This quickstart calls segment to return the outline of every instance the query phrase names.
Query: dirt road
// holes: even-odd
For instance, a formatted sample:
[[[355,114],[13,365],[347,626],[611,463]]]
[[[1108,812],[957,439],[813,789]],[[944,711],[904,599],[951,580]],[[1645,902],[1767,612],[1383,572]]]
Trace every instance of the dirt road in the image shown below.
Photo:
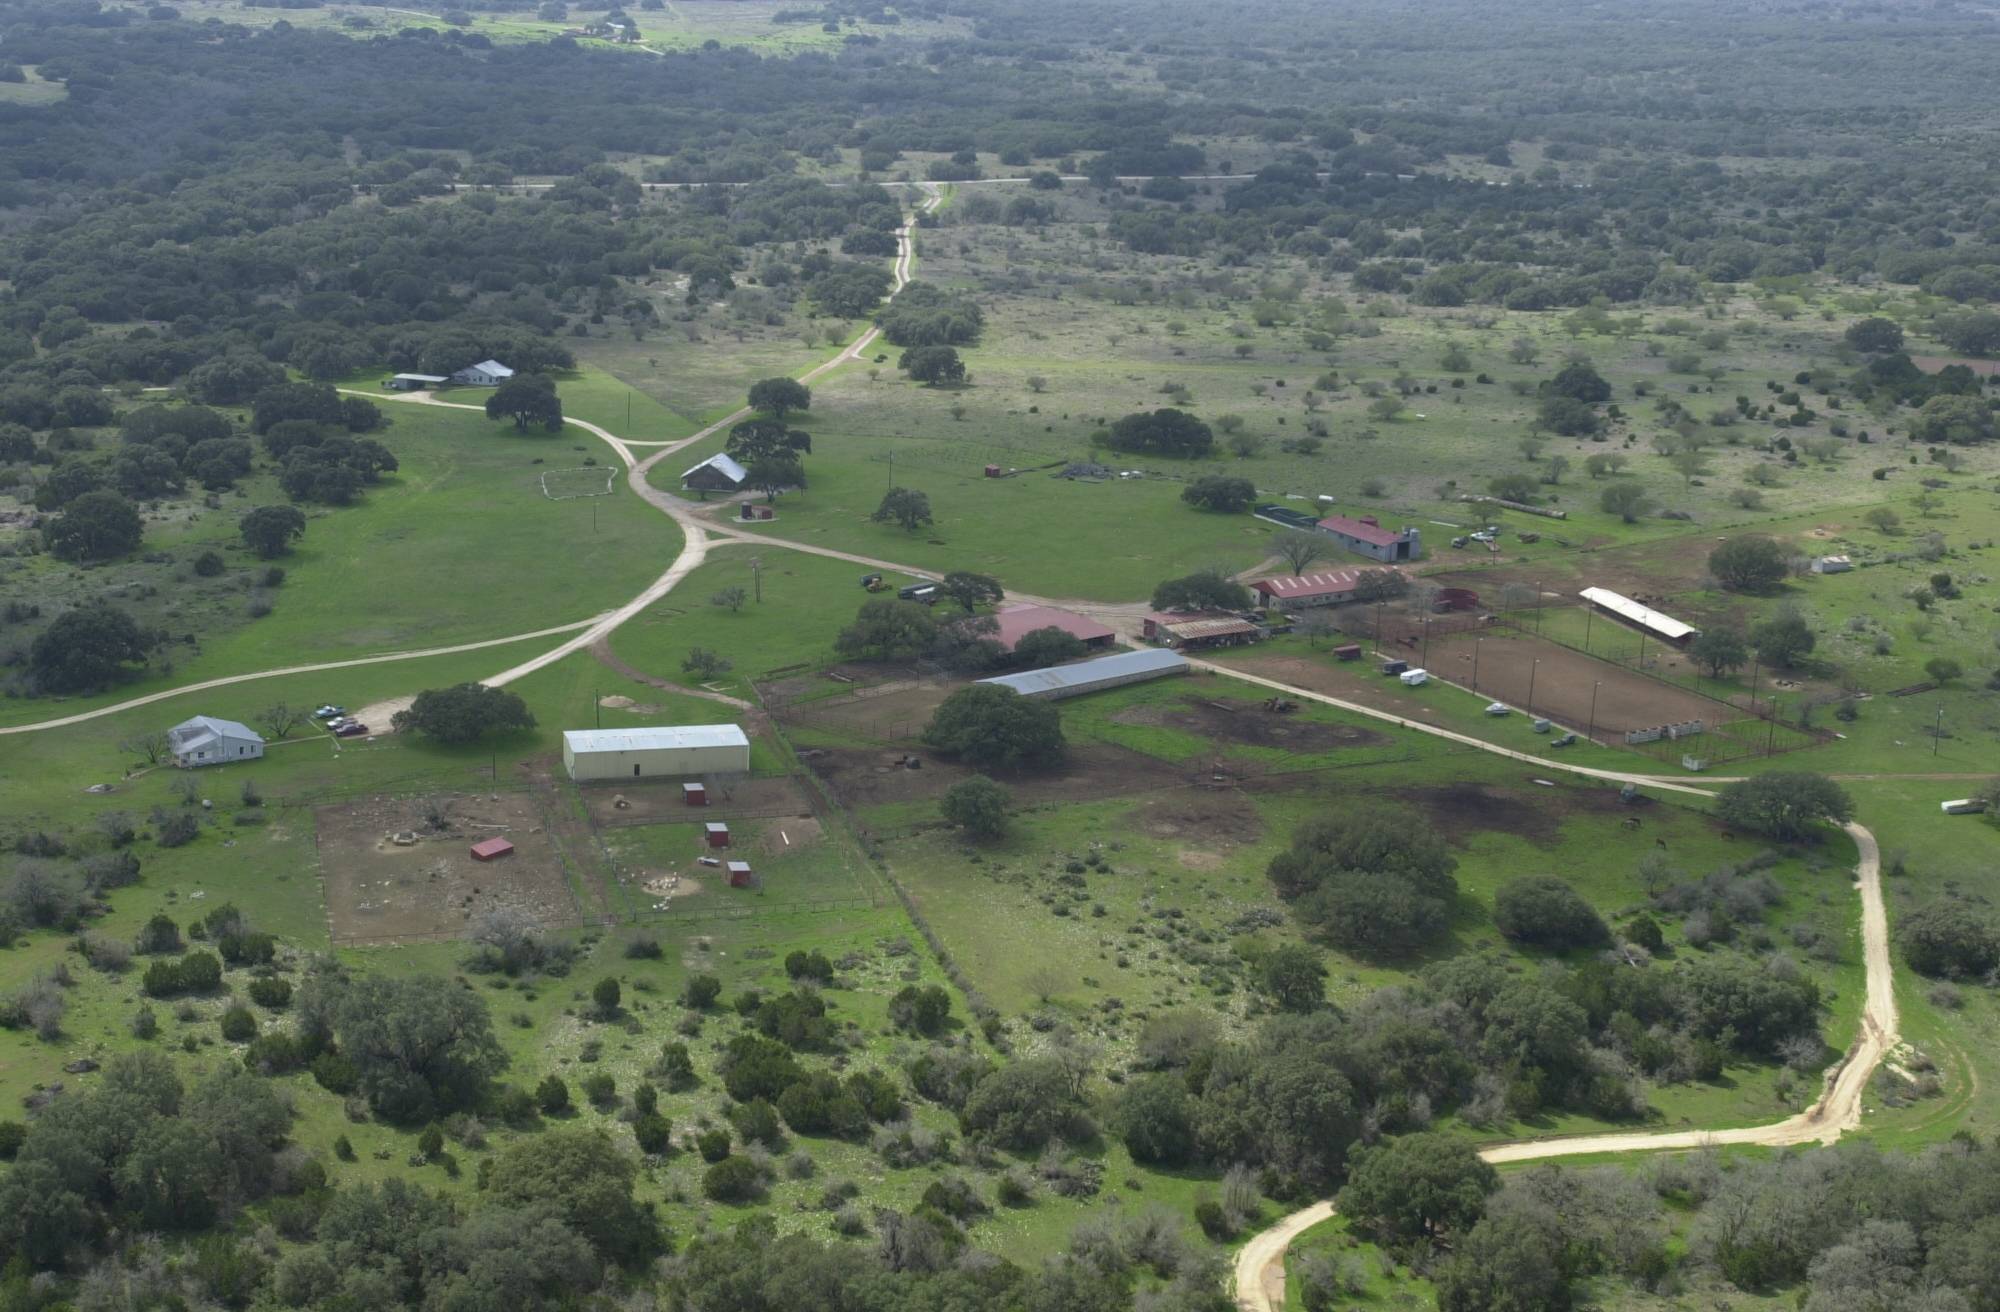
[[[588,619],[534,631],[451,646],[388,653],[345,660],[272,669],[216,678],[174,688],[68,716],[23,725],[0,726],[0,735],[18,734],[69,726],[191,693],[240,683],[285,676],[338,670],[362,666],[462,653],[570,632],[596,624],[599,620]]]
[[[1858,846],[1857,887],[1860,899],[1866,990],[1859,1034],[1841,1060],[1830,1070],[1821,1097],[1805,1112],[1769,1125],[1655,1133],[1600,1134],[1499,1144],[1482,1150],[1481,1157],[1494,1165],[1589,1154],[1627,1153],[1733,1145],[1781,1147],[1811,1143],[1828,1144],[1861,1125],[1864,1095],[1872,1074],[1900,1041],[1885,907],[1881,891],[1879,846],[1870,830],[1851,822],[1845,828]],[[1284,1255],[1292,1241],[1306,1230],[1335,1215],[1332,1203],[1323,1201],[1290,1214],[1251,1239],[1238,1253],[1235,1265],[1235,1298],[1247,1312],[1276,1312],[1284,1306]]]

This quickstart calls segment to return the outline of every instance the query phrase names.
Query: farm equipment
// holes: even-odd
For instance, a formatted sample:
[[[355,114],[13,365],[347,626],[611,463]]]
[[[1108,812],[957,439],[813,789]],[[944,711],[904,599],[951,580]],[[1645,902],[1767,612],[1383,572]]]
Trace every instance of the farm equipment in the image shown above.
[[[1539,542],[1541,536],[1540,533],[1531,531],[1518,531],[1517,538],[1520,542],[1530,544]]]
[[[1564,748],[1574,745],[1578,739],[1578,735],[1573,732],[1567,732],[1552,740],[1550,746],[1557,749]]]
[[[877,592],[885,590],[886,586],[881,573],[870,573],[861,577],[860,584],[864,589],[870,592]]]
[[[1294,700],[1275,696],[1264,701],[1262,705],[1264,710],[1279,713],[1289,713],[1297,711],[1300,704]]]
[[[918,602],[927,605],[935,604],[939,600],[940,594],[938,586],[930,582],[921,582],[900,588],[897,595],[901,600]]]
[[[1551,732],[1551,722],[1545,718],[1535,718],[1531,726],[1534,733],[1541,734]]]

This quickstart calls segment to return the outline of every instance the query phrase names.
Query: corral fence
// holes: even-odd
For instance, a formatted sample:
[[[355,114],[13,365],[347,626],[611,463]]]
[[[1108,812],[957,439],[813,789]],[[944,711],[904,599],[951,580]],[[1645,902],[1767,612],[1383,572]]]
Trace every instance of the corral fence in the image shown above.
[[[555,501],[612,495],[615,485],[616,470],[609,466],[579,466],[545,471],[539,476],[542,493],[549,499]]]
[[[1827,735],[1770,717],[1743,717],[1703,723],[1700,731],[1671,738],[1663,735],[1650,741],[1626,744],[1631,749],[1669,766],[1695,771],[1709,769],[1730,762],[1814,747],[1827,740]]]

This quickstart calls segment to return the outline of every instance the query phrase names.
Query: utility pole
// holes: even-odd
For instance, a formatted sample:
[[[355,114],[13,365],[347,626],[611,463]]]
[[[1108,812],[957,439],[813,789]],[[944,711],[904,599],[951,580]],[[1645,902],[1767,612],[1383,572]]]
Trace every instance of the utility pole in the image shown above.
[[[1594,742],[1595,709],[1597,702],[1598,693],[1601,688],[1601,680],[1593,683],[1593,690],[1590,708],[1588,725],[1586,737]]]
[[[1428,651],[1430,636],[1431,622],[1430,618],[1425,618],[1423,622],[1424,643],[1421,661],[1426,669],[1428,665]]]
[[[601,721],[602,703],[597,689],[593,688],[593,706],[595,711],[596,721],[596,728],[601,729]]]
[[[1595,606],[1594,604],[1586,608],[1586,621],[1585,652],[1590,652],[1590,638]]]
[[[749,563],[753,576],[753,584],[755,592],[755,599],[757,603],[761,603],[761,557],[752,557]]]
[[[1526,709],[1531,716],[1533,715],[1533,699],[1536,680],[1538,673],[1539,659],[1535,659],[1531,666],[1531,678],[1528,692]]]
[[[1933,744],[1933,755],[1935,759],[1939,754],[1941,743],[1943,708],[1940,703],[1934,725]]]
[[[1483,637],[1476,637],[1474,661],[1472,676],[1472,687],[1476,692],[1478,688],[1478,672],[1481,648]]]

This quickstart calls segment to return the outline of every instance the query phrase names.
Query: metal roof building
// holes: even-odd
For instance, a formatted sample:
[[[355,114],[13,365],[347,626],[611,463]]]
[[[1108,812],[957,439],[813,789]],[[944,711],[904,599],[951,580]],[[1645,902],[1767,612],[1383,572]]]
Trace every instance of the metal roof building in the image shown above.
[[[1351,599],[1360,585],[1363,576],[1378,570],[1359,566],[1325,570],[1303,575],[1282,575],[1256,581],[1251,586],[1269,601],[1297,605],[1317,605],[1332,604]]]
[[[734,491],[743,487],[749,477],[746,468],[726,453],[718,453],[685,470],[681,477],[683,487],[698,490]]]
[[[1681,621],[1608,589],[1592,587],[1583,590],[1578,594],[1601,610],[1670,642],[1680,644],[1699,636],[1700,630]]]
[[[1077,638],[1088,646],[1110,646],[1116,635],[1112,629],[1086,616],[1054,607],[1030,604],[1002,606],[994,615],[998,627],[993,637],[1010,652],[1028,633],[1045,628],[1056,628]]]
[[[563,760],[573,780],[582,781],[618,778],[739,774],[749,771],[749,740],[737,724],[640,727],[608,730],[575,730],[563,732]]]
[[[980,683],[1007,687],[1025,697],[1059,699],[1189,671],[1189,662],[1177,653],[1166,650],[1140,650],[1120,653],[1061,666],[983,679]]]
[[[169,753],[178,767],[206,766],[262,757],[265,743],[261,735],[240,722],[202,715],[197,715],[169,729],[166,734]]]

